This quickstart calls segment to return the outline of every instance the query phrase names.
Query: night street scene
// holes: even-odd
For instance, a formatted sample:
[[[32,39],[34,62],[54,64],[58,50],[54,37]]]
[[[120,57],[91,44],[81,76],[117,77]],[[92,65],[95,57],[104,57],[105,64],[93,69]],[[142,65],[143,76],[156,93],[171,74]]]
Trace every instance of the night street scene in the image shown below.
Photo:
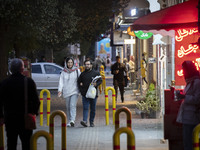
[[[199,72],[200,66],[200,0],[81,0],[4,0],[0,0],[0,122],[0,150],[84,150],[200,150],[199,138],[200,128],[200,76]]]

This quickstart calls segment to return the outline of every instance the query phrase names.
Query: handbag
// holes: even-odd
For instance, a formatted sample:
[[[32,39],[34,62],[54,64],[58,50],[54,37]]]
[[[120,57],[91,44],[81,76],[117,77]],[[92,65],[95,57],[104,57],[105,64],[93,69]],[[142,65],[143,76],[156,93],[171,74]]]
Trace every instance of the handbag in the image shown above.
[[[90,84],[86,94],[86,98],[94,99],[96,96],[96,92],[97,94],[96,89],[92,83],[96,82],[100,77],[101,79],[101,76],[97,76],[92,80],[91,84]]]
[[[25,123],[25,129],[30,130],[36,129],[36,115],[29,113],[28,112],[28,102],[27,91],[28,93],[27,89],[28,91],[27,87],[28,89],[27,83],[28,85],[27,81],[27,77],[25,77],[24,82],[25,86],[23,87],[25,87],[24,91],[25,105],[25,117],[24,115]]]
[[[93,84],[90,84],[89,88],[88,89],[86,94],[86,98],[89,98],[94,99],[96,96],[96,89]]]

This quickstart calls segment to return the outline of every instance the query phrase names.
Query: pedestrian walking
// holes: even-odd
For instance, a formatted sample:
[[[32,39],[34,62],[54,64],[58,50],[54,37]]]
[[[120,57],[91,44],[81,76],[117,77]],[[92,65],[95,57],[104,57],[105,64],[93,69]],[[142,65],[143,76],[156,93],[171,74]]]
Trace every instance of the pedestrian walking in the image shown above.
[[[193,150],[193,146],[192,135],[194,127],[200,123],[200,78],[199,73],[196,68],[195,64],[191,61],[184,61],[182,64],[183,72],[186,84],[183,93],[178,92],[177,94],[177,98],[180,100],[183,99],[181,106],[180,106],[177,118],[177,122],[182,123],[183,131],[183,138],[184,150]]]
[[[116,56],[116,63],[114,63],[111,67],[111,74],[115,75],[114,76],[113,79],[113,83],[116,94],[116,102],[117,100],[118,88],[118,86],[120,91],[121,97],[122,104],[124,101],[124,88],[125,84],[124,77],[124,73],[128,74],[127,75],[127,79],[130,80],[129,77],[127,69],[124,63],[120,63],[120,57],[118,56]]]
[[[107,56],[106,63],[106,73],[109,74],[111,65],[111,60],[109,56]]]
[[[82,97],[83,111],[83,121],[81,121],[81,125],[83,125],[85,127],[89,126],[87,124],[89,108],[90,105],[90,115],[89,120],[91,128],[92,127],[94,127],[94,121],[96,109],[96,103],[98,96],[98,89],[97,91],[98,86],[102,83],[102,78],[98,79],[96,82],[92,83],[96,89],[96,97],[94,99],[88,98],[86,98],[86,94],[91,83],[94,77],[100,76],[100,73],[92,69],[92,64],[90,60],[86,60],[84,63],[85,67],[85,71],[81,73],[81,74],[78,79],[78,83],[79,89],[81,93]]]
[[[101,65],[103,65],[103,61],[100,56],[97,56],[95,60],[95,65],[97,66],[94,66],[95,70],[98,71],[100,70]]]
[[[129,64],[127,58],[124,58],[123,64],[124,63],[128,72],[128,73],[124,72],[124,76],[125,86],[126,88],[128,86],[128,82],[127,73],[129,75]]]
[[[61,74],[60,77],[58,89],[58,94],[59,98],[63,93],[63,97],[64,97],[66,101],[67,121],[68,119],[67,126],[68,127],[74,127],[75,123],[76,114],[76,110],[78,98],[79,92],[77,84],[77,81],[80,74],[80,70],[78,68],[74,67],[74,62],[73,58],[66,58],[65,62],[65,66],[64,69]]]
[[[25,77],[22,73],[24,69],[24,64],[22,60],[17,58],[16,58],[11,61],[11,69],[12,75],[6,79],[1,82],[0,87],[0,96],[1,94],[0,103],[0,124],[5,123],[5,126],[7,138],[7,150],[16,150],[17,144],[18,135],[22,143],[22,150],[29,150],[30,148],[30,139],[32,135],[33,131],[34,130],[31,130],[25,129],[25,118],[24,120],[25,112],[25,95],[26,95],[25,90],[27,93],[27,104],[26,108],[28,108],[28,113],[35,114],[33,115],[38,115],[38,111],[40,103],[37,92],[35,83],[34,82],[31,78]],[[25,84],[27,88],[26,91],[25,89]],[[24,79],[26,78],[27,80]]]
[[[136,77],[135,70],[135,57],[134,56],[130,56],[129,64],[130,76],[130,80],[131,86],[134,82]]]

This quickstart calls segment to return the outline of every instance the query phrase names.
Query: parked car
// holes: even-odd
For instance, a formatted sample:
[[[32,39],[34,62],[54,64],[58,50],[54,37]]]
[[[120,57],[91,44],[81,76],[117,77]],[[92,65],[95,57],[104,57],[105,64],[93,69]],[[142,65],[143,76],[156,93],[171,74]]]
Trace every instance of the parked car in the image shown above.
[[[42,62],[38,63],[31,63],[32,73],[31,72],[32,78],[35,82],[37,87],[37,89],[58,89],[59,80],[60,76],[61,73],[64,68],[54,63]]]

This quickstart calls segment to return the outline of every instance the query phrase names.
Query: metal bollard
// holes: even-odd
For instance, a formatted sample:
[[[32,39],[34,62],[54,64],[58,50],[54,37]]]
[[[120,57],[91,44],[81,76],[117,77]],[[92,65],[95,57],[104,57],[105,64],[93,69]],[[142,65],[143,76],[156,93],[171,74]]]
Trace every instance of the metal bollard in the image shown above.
[[[46,89],[43,89],[40,93],[40,126],[43,126],[43,95],[45,91],[47,94],[47,126],[49,126],[49,122],[50,112],[50,99],[51,101],[50,95],[50,91]]]
[[[104,92],[105,95],[106,86],[105,73],[103,72],[101,72],[102,82],[102,89]]]
[[[38,131],[33,134],[31,138],[30,145],[30,149],[33,150],[37,150],[37,139],[42,136],[45,138],[46,138],[47,142],[47,150],[53,150],[52,135],[47,132],[43,130],[39,131]]]
[[[199,138],[200,128],[200,124],[199,124],[194,128],[193,133],[193,150],[200,150],[199,145],[200,147],[199,142]]]
[[[103,71],[104,73],[104,66],[102,64],[99,69],[99,72]]]
[[[4,150],[4,124],[0,124],[0,150]]]
[[[82,73],[85,69],[83,66],[80,66],[79,68]]]
[[[128,126],[131,130],[132,128],[132,120],[131,122],[132,118],[131,116],[132,116],[130,111],[127,107],[123,107],[121,108],[120,108],[116,111],[115,116],[115,120],[116,118],[115,123],[115,129],[116,131],[119,127],[120,122],[119,119],[119,115],[121,112],[125,112],[127,116],[127,128]]]
[[[127,133],[127,144],[128,142],[127,146],[127,149],[130,150],[135,150],[135,136],[133,132],[130,128],[124,127],[120,127],[122,128],[118,128],[115,132],[113,136],[113,150],[120,150],[120,134],[123,133]]]
[[[108,91],[111,90],[112,92],[112,97],[113,111],[113,124],[115,124],[115,119],[116,105],[115,89],[111,87],[107,87],[105,91],[105,109],[106,121],[106,125],[109,125],[109,106],[108,95]]]
[[[54,111],[50,116],[50,123],[49,132],[52,136],[52,140],[53,146],[54,148],[54,117],[58,115],[61,117],[62,121],[61,128],[62,126],[62,134],[61,138],[62,138],[61,144],[62,146],[62,150],[66,150],[66,115],[63,111],[57,110],[58,111]]]

